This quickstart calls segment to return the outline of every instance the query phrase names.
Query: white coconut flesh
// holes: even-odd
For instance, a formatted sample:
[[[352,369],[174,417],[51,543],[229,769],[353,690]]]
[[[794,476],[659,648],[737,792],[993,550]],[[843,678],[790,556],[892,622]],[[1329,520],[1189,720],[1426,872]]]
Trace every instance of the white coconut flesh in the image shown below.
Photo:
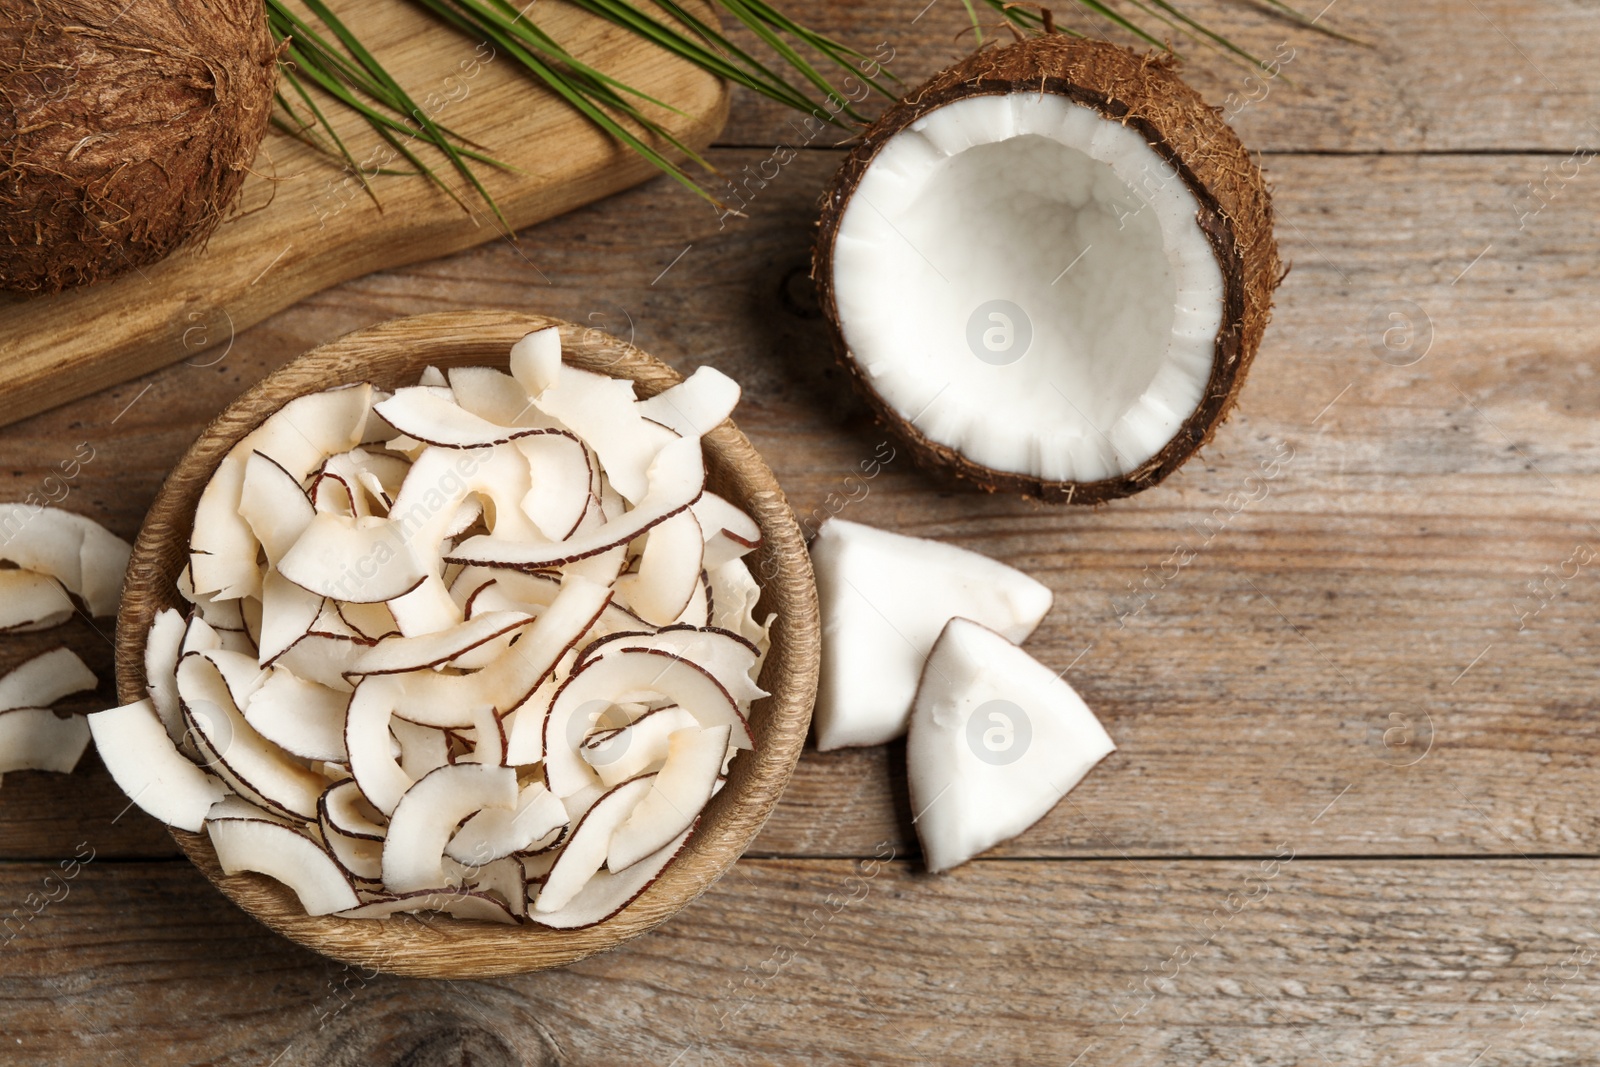
[[[59,650],[0,684],[0,737],[33,735],[18,765],[68,767],[92,731],[116,780],[148,813],[189,831],[208,830],[226,871],[266,873],[295,891],[310,913],[376,919],[423,910],[488,921],[580,927],[609,918],[643,891],[682,846],[735,752],[755,747],[750,722],[771,621],[756,618],[760,590],[743,556],[760,545],[760,526],[734,502],[708,494],[701,436],[723,424],[738,398],[737,384],[709,370],[642,402],[630,383],[565,366],[557,331],[542,330],[515,346],[509,374],[483,367],[434,372],[392,394],[364,385],[296,398],[225,456],[197,507],[189,564],[175,583],[190,609],[159,612],[146,632],[147,699],[83,720],[59,720],[40,706],[95,681]],[[30,595],[11,617],[26,626],[60,613],[65,595],[108,586],[105,541],[51,519],[72,537],[40,538],[21,560],[42,576],[11,582]]]
[[[1019,834],[1050,811],[1115,746],[1091,710],[1065,680],[996,632],[959,617],[946,626],[926,662],[911,720],[907,745],[908,782],[917,831],[929,871],[943,871]]]
[[[1139,133],[1061,95],[1021,92],[969,97],[932,110],[890,138],[867,167],[841,218],[833,250],[833,287],[843,338],[875,393],[926,437],[985,467],[1051,481],[1095,481],[1129,474],[1160,451],[1198,407],[1211,373],[1216,339],[1223,320],[1224,277],[1197,217],[1201,206],[1175,169]]]

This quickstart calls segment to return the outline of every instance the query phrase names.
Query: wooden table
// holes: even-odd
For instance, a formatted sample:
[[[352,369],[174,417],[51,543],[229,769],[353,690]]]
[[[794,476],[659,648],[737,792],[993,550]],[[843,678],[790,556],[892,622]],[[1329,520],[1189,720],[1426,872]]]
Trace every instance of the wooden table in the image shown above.
[[[1292,270],[1240,411],[1207,452],[1158,489],[1099,510],[1057,509],[940,485],[897,458],[843,511],[851,518],[965,545],[1019,566],[1056,589],[1056,606],[1028,647],[1069,675],[1121,747],[1049,817],[1017,840],[944,877],[919,872],[899,746],[807,757],[751,856],[676,920],[632,946],[556,973],[485,983],[403,981],[344,969],[278,939],[231,907],[181,858],[160,827],[126,804],[91,755],[73,777],[15,774],[0,789],[0,915],[32,916],[0,945],[0,1063],[120,1065],[911,1063],[1473,1065],[1593,1062],[1600,1021],[1600,828],[1596,815],[1600,569],[1600,363],[1593,266],[1600,260],[1600,170],[1580,148],[1598,143],[1600,9],[1576,2],[1343,0],[1325,17],[1371,47],[1349,46],[1221,0],[1191,5],[1262,55],[1293,48],[1282,79],[1263,82],[1197,48],[1189,75],[1266,157]],[[357,326],[416,311],[495,305],[537,310],[611,329],[685,370],[709,362],[745,384],[738,421],[772,462],[801,516],[828,514],[882,439],[831,363],[806,274],[814,202],[841,155],[814,144],[758,191],[745,218],[727,220],[662,180],[498,244],[335,288],[174,367],[0,431],[0,499],[22,499],[84,441],[94,450],[66,504],[132,536],[165,471],[211,415],[246,386],[303,349]],[[788,1],[795,14],[868,48],[887,41],[903,78],[925,77],[966,46],[958,0]],[[729,173],[756,167],[792,136],[780,109],[740,96],[715,161]],[[106,636],[81,625],[66,638],[109,677]],[[1235,495],[1272,456],[1290,457],[1262,492]],[[5,665],[51,644],[40,636],[5,640]],[[44,877],[83,857],[64,891]]]

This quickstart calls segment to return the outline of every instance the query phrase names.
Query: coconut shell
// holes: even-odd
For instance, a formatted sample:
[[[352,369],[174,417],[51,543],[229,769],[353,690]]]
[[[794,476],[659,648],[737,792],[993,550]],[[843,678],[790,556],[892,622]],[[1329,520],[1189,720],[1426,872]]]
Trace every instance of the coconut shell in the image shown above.
[[[209,236],[234,200],[265,133],[273,104],[277,51],[259,0],[10,0],[0,11],[0,288],[32,292],[53,292],[125,273],[162,259],[181,244]]]
[[[1219,112],[1177,76],[1177,61],[1168,54],[1142,54],[1105,42],[1050,33],[996,49],[981,50],[935,76],[888,110],[850,153],[825,197],[811,269],[839,358],[880,421],[907,443],[910,454],[925,467],[967,480],[986,491],[1014,491],[1049,502],[1093,504],[1132,494],[1158,483],[1207,443],[1232,410],[1270,318],[1272,293],[1284,275],[1273,234],[1270,196],[1261,170]],[[1055,482],[986,467],[927,437],[883,400],[850,354],[840,326],[833,279],[833,245],[849,199],[878,153],[895,134],[932,110],[970,96],[1017,93],[1058,93],[1140,133],[1157,153],[1173,165],[1200,205],[1199,223],[1212,244],[1224,278],[1224,308],[1209,381],[1200,406],[1158,453],[1130,474],[1094,482]]]

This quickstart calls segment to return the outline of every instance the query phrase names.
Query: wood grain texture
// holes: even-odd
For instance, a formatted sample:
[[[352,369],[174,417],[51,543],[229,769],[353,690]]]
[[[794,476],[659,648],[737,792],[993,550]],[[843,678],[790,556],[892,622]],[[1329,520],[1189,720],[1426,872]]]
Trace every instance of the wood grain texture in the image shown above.
[[[753,708],[749,724],[755,751],[734,763],[724,790],[706,806],[688,842],[661,874],[620,912],[595,926],[563,931],[532,925],[502,926],[441,916],[401,916],[381,923],[307,914],[292,891],[272,879],[253,874],[226,875],[207,835],[172,831],[184,853],[235,903],[273,930],[342,962],[392,973],[441,978],[488,977],[562,966],[651,930],[701,893],[743,854],[775,806],[804,745],[816,692],[821,634],[809,557],[787,501],[773,475],[731,420],[703,436],[707,485],[755,519],[763,541],[750,558],[754,572],[767,575],[757,610],[774,618],[760,681],[769,694]],[[255,385],[215,419],[177,463],[151,506],[135,544],[117,624],[116,665],[119,703],[131,703],[147,696],[144,666],[148,631],[159,611],[185,608],[175,583],[187,564],[196,505],[219,464],[244,437],[295,397],[363,381],[390,390],[414,383],[425,367],[508,366],[511,346],[531,332],[553,327],[561,329],[563,360],[576,367],[632,381],[640,396],[652,396],[682,381],[676,373],[644,352],[607,334],[543,316],[484,310],[407,317],[354,332],[298,357]]]
[[[1598,1020],[1600,922],[1594,861],[1328,862],[1289,856],[1280,859],[1240,861],[979,862],[944,877],[923,876],[899,861],[747,861],[658,933],[561,971],[483,982],[418,982],[335,965],[277,938],[225,904],[187,864],[85,864],[74,879],[43,884],[54,868],[10,865],[0,872],[0,900],[56,895],[0,949],[7,978],[0,986],[8,1065],[207,1064],[229,1067],[608,1065],[830,1064],[1061,1065],[1260,1067],[1419,1065],[1446,1067],[1588,1063]]]
[[[1564,154],[1600,143],[1590,119],[1600,95],[1600,75],[1592,61],[1593,11],[1580,0],[1410,0],[1339,0],[1291,5],[1311,15],[1324,11],[1320,22],[1363,43],[1354,44],[1302,28],[1246,0],[1189,0],[1178,7],[1262,59],[1280,63],[1282,75],[1268,79],[1167,28],[1155,36],[1171,40],[1184,59],[1183,76],[1224,113],[1248,146],[1262,152],[1550,152]],[[961,0],[909,0],[848,4],[825,0],[791,0],[783,9],[875,57],[888,57],[886,67],[910,88],[966,55],[973,43],[969,20]],[[836,138],[829,132],[810,138],[793,111],[736,89],[731,121],[718,140],[724,144],[767,148],[781,141],[820,148]],[[1081,12],[1074,0],[1047,5],[1063,25],[1143,49],[1139,40]],[[868,115],[877,115],[889,102],[874,92],[862,104]],[[1011,38],[985,10],[986,37]],[[1125,3],[1121,10],[1147,25],[1152,21]],[[863,91],[841,84],[847,94]]]
[[[841,154],[817,149],[759,179],[788,116],[739,94],[717,165],[751,184],[747,219],[726,218],[657,181],[525,232],[522,258],[498,244],[336,286],[176,366],[0,431],[0,499],[23,499],[81,439],[103,445],[67,502],[131,537],[169,466],[220,408],[285,360],[342,332],[401,314],[487,305],[529,308],[626,336],[682,371],[709,362],[745,385],[738,417],[807,525],[832,512],[965,545],[1021,566],[1056,590],[1056,606],[1028,647],[1081,689],[1121,747],[1047,819],[996,854],[941,879],[916,874],[899,747],[803,756],[750,858],[654,935],[557,973],[474,984],[362,978],[280,940],[230,906],[186,863],[98,862],[0,954],[0,1025],[18,1063],[288,1064],[793,1063],[1313,1064],[1472,1067],[1589,1062],[1600,1026],[1594,1014],[1600,745],[1592,680],[1600,663],[1600,590],[1593,564],[1562,566],[1600,536],[1600,371],[1592,267],[1600,255],[1600,184],[1591,165],[1564,179],[1559,168],[1587,131],[1600,76],[1587,58],[1600,13],[1578,2],[1340,0],[1327,17],[1376,40],[1366,51],[1281,29],[1234,0],[1192,0],[1263,53],[1289,38],[1299,92],[1277,83],[1233,118],[1248,145],[1265,150],[1289,275],[1240,411],[1212,448],[1152,494],[1079,515],[937,484],[897,458],[858,482],[883,439],[832,366],[805,272],[817,199]],[[9,775],[0,790],[0,856],[64,859],[83,843],[117,857],[170,855],[151,821],[122,803],[89,760],[76,776]],[[794,0],[784,6],[862,45],[891,40],[910,79],[958,56],[959,3],[870,5]],[[1187,74],[1219,106],[1242,73],[1199,51]],[[0,899],[20,907],[47,868],[0,861]],[[1233,511],[1228,498],[1287,444],[1294,453],[1264,494]],[[823,922],[867,864],[892,849],[868,896]],[[1298,857],[1265,884],[1261,865],[1288,845]],[[1180,541],[1196,554],[1174,573],[1168,561]],[[1259,898],[1229,919],[1229,895]]]
[[[796,162],[728,228],[660,182],[536,230],[548,286],[499,246],[335,289],[241,336],[216,366],[177,367],[1,433],[5,494],[21,498],[78,439],[102,445],[69,502],[130,537],[166,471],[217,409],[283,359],[352,327],[408,311],[487,303],[532,307],[629,336],[684,370],[710,362],[745,384],[739,422],[774,467],[805,527],[840,506],[849,517],[956,542],[1024,567],[1056,590],[1056,606],[1028,647],[1068,674],[1105,720],[1121,749],[1040,826],[1004,848],[1010,855],[1257,855],[1280,840],[1284,806],[1322,805],[1345,788],[1357,818],[1317,824],[1307,847],[1318,854],[1596,853],[1600,832],[1591,799],[1600,747],[1590,729],[1600,592],[1587,568],[1519,630],[1532,582],[1593,538],[1600,458],[1591,432],[1600,394],[1590,354],[1600,343],[1591,311],[1590,265],[1600,253],[1600,184],[1580,181],[1521,232],[1499,195],[1540,163],[1535,157],[1273,158],[1283,244],[1292,263],[1258,369],[1218,443],[1157,492],[1083,515],[942,486],[895,458],[876,478],[852,481],[883,441],[835,371],[804,280],[811,203],[838,157],[821,152]],[[899,749],[807,756],[756,849],[774,855],[864,855],[878,841],[910,842]],[[96,813],[121,809],[98,772],[65,781],[15,774],[0,789],[0,847],[10,856],[52,855],[82,838],[70,809],[41,813],[37,800],[91,796]],[[1372,350],[1389,321],[1370,317],[1393,300],[1411,300],[1432,320],[1433,349],[1412,367],[1386,365]],[[1294,453],[1263,495],[1232,513],[1227,501],[1284,444]],[[1395,747],[1408,721],[1418,746],[1431,724],[1435,748],[1409,768],[1417,748]],[[1170,579],[1162,569],[1180,541],[1197,555]],[[756,154],[729,150],[716,158],[733,168]]]
[[[240,330],[314,292],[369,272],[442,255],[507,236],[504,227],[470,188],[425,149],[419,153],[445,177],[457,197],[426,181],[376,171],[406,169],[407,163],[360,122],[322,98],[358,166],[369,174],[374,197],[366,196],[356,171],[281,131],[271,130],[238,201],[237,210],[202,247],[181,250],[162,262],[109,282],[53,296],[0,301],[0,425],[95,391],[149,370],[189,358],[227,331]],[[477,173],[514,231],[627,187],[656,173],[651,165],[617,143],[503,56],[448,32],[419,7],[382,0],[344,0],[331,5],[411,94],[430,119],[467,133],[511,170],[475,163]],[[537,16],[540,27],[595,66],[680,109],[677,114],[655,107],[652,116],[694,148],[707,144],[726,118],[727,92],[720,81],[623,30],[563,4],[549,4]]]

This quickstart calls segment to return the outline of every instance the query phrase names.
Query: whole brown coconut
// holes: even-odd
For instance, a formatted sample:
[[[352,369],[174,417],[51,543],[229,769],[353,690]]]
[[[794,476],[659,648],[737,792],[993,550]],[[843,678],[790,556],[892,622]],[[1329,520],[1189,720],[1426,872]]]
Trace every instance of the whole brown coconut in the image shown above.
[[[273,103],[277,54],[261,0],[9,0],[0,6],[0,288],[45,293],[109,278],[157,261],[185,242],[210,235],[235,197],[264,135]]]
[[[906,441],[918,462],[990,490],[1014,491],[1052,502],[1097,503],[1137,492],[1161,481],[1208,441],[1233,407],[1268,323],[1273,290],[1282,278],[1267,187],[1255,162],[1219,114],[1178,77],[1171,56],[1138,54],[1107,43],[1051,34],[972,55],[911,93],[875,123],[838,172],[824,204],[812,268],[839,357],[879,419]]]

